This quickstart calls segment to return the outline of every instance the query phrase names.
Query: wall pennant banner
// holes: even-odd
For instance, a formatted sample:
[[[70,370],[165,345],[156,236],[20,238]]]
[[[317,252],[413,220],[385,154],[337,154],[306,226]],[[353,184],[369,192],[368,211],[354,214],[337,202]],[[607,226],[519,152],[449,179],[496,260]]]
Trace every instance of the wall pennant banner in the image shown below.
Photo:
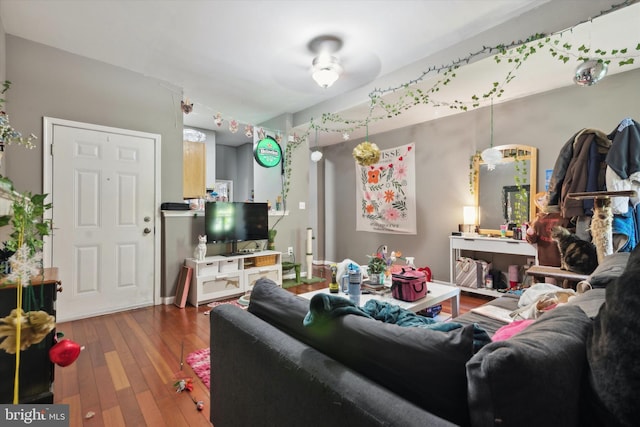
[[[356,209],[357,215],[356,230],[381,233],[417,235],[416,224],[415,169],[415,142],[406,145],[386,150],[382,150],[379,162],[369,166],[361,166],[356,161]]]

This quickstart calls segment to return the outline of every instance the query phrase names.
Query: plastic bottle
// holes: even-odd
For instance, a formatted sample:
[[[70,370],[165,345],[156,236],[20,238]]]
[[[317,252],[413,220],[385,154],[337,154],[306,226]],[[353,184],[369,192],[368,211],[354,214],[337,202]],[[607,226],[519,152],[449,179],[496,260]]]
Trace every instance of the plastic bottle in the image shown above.
[[[338,293],[340,288],[338,283],[337,280],[337,267],[334,263],[332,266],[331,264],[331,281],[329,285],[329,289],[330,293]]]
[[[360,300],[362,276],[358,266],[353,265],[355,264],[350,264],[348,269],[349,275],[349,298],[356,306],[360,306]]]
[[[491,274],[487,274],[485,277],[485,287],[489,289],[492,289],[493,287],[493,278]]]

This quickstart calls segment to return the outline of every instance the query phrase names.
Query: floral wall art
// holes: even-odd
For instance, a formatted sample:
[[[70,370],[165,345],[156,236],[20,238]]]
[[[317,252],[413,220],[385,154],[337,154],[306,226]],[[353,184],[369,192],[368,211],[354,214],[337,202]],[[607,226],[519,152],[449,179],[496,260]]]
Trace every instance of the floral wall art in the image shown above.
[[[357,215],[356,230],[383,233],[416,235],[416,224],[415,171],[415,142],[398,147],[380,151],[380,158],[377,163],[369,165],[361,165],[356,162],[356,209]]]

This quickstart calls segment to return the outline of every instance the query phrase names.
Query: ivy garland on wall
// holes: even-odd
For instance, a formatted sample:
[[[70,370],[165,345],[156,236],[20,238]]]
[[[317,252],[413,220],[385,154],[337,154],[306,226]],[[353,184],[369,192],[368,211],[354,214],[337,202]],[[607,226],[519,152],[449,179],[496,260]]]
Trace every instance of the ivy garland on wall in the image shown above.
[[[309,127],[303,135],[294,135],[295,140],[305,140],[312,130],[329,133],[342,133],[347,140],[349,133],[366,127],[371,123],[395,117],[412,108],[421,105],[442,106],[463,111],[481,106],[482,101],[494,97],[499,98],[504,94],[506,86],[516,78],[518,70],[531,56],[545,52],[558,61],[566,63],[573,58],[579,62],[594,58],[603,63],[608,65],[615,61],[620,66],[635,64],[635,59],[640,56],[640,41],[633,47],[622,47],[609,50],[598,48],[590,48],[584,45],[576,46],[562,40],[563,34],[573,31],[574,27],[589,21],[583,21],[570,28],[551,35],[535,34],[524,40],[493,46],[486,46],[450,64],[430,67],[417,78],[398,86],[385,89],[374,89],[369,95],[370,102],[367,116],[360,119],[349,119],[337,113],[323,113],[318,124],[312,119]],[[457,77],[457,69],[470,63],[475,59],[492,55],[496,65],[505,62],[513,65],[504,77],[491,83],[484,93],[474,94],[465,100],[456,99],[449,101],[438,100],[435,96],[445,87],[452,85]],[[423,82],[429,75],[440,74],[443,76],[427,88],[418,88],[414,85]],[[602,12],[591,20],[627,6],[636,2],[636,0],[627,0]],[[384,96],[391,93],[400,93],[393,102],[385,101]]]

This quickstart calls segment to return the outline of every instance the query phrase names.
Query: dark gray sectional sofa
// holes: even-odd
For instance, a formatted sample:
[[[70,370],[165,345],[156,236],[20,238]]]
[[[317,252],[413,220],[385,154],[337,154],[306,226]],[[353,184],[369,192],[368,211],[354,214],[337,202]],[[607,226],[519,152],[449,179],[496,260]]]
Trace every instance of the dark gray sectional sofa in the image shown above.
[[[403,327],[353,315],[342,316],[315,327],[302,326],[310,303],[267,280],[262,280],[255,286],[247,312],[233,305],[220,305],[211,311],[211,420],[215,427],[238,426],[436,426],[458,425],[485,426],[572,426],[595,425],[599,398],[590,383],[587,346],[593,323],[605,298],[605,289],[594,289],[543,315],[522,332],[505,341],[492,342],[473,354],[473,324],[478,323],[491,334],[502,324],[471,312],[454,319],[462,327],[448,332]],[[490,303],[515,308],[518,299],[505,296]]]

